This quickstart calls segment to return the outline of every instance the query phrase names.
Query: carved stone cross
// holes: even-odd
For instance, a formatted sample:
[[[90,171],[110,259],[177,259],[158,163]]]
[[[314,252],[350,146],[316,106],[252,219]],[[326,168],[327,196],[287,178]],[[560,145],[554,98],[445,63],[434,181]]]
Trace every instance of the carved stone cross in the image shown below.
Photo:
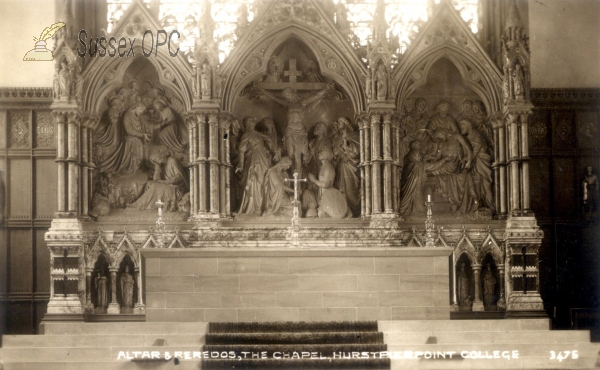
[[[302,72],[296,69],[296,59],[290,59],[289,62],[289,69],[288,71],[284,71],[284,76],[289,76],[289,82],[292,83],[296,83],[297,81],[297,77],[298,77],[302,76]]]

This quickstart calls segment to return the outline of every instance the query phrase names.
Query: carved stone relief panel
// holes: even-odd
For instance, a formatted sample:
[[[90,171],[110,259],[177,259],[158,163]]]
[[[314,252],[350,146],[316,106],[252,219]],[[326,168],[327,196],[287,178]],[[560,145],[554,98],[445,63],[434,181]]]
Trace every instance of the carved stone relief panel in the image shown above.
[[[185,168],[188,163],[188,128],[182,117],[184,105],[172,91],[160,85],[157,72],[151,64],[143,59],[137,59],[127,70],[123,84],[105,97],[105,104],[99,113],[100,119],[92,129],[93,147],[93,161],[96,166],[93,181],[93,195],[91,203],[91,215],[102,219],[119,220],[137,220],[156,217],[156,201],[161,200],[165,205],[165,211],[170,214],[169,219],[182,219],[186,217],[179,204],[189,190],[188,172]]]
[[[35,116],[36,120],[35,147],[55,148],[55,125],[50,112],[41,112],[37,111]]]
[[[237,99],[232,112],[238,119],[234,126],[231,147],[232,162],[236,169],[232,184],[232,210],[238,219],[257,217],[266,218],[291,216],[294,198],[301,202],[302,217],[329,217],[336,218],[357,217],[360,212],[360,197],[358,167],[360,148],[358,126],[352,121],[354,111],[345,91],[321,74],[322,69],[339,69],[342,64],[335,58],[326,59],[325,65],[320,65],[311,49],[293,37],[276,49],[267,62],[265,75],[245,88]],[[293,172],[298,172],[299,178],[304,179],[294,193],[294,184],[286,180],[293,179]]]
[[[10,111],[9,115],[10,127],[10,148],[26,148],[30,147],[29,133],[30,133],[30,111]]]
[[[459,71],[448,59],[440,59],[431,67],[425,83],[419,87],[405,100],[401,130],[401,154],[404,164],[401,180],[401,190],[400,213],[412,220],[423,218],[425,209],[424,202],[430,196],[433,202],[436,219],[454,219],[460,217],[467,219],[490,219],[495,211],[491,168],[494,150],[493,132],[486,108],[477,94],[465,86]]]

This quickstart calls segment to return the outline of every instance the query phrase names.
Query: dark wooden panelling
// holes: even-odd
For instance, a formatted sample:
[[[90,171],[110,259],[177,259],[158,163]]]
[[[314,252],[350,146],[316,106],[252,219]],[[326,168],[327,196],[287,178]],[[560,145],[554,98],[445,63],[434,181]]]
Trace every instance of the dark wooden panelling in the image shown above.
[[[53,159],[36,159],[35,164],[35,197],[36,201],[35,214],[35,218],[51,218],[56,209],[56,201],[57,167]]]
[[[551,115],[552,119],[552,141],[553,149],[557,150],[560,149],[571,149],[575,148],[575,138],[574,111],[552,111]]]
[[[35,293],[49,293],[50,285],[50,254],[43,236],[47,230],[43,229],[37,229],[35,232],[35,264],[36,268],[35,273]]]
[[[10,271],[10,293],[33,293],[33,278],[32,274],[33,268],[32,237],[30,229],[9,229],[9,236]]]
[[[598,124],[598,113],[595,111],[577,111],[577,130],[578,148],[583,149],[595,149],[597,152],[600,145],[600,136]]]
[[[31,178],[32,162],[30,158],[9,158],[9,192],[7,200],[9,204],[9,218],[22,219],[29,219],[31,214],[31,197],[32,191]]]
[[[33,302],[23,301],[19,302],[17,301],[13,301],[8,304],[8,313],[7,317],[10,317],[7,323],[7,332],[14,334],[35,334],[35,326],[33,320]]]
[[[8,232],[6,228],[0,223],[0,294],[7,292],[7,288],[8,266],[7,262],[8,260],[7,236]]]
[[[553,172],[554,194],[554,206],[555,216],[556,216],[562,219],[576,219],[578,215],[577,206],[579,197],[578,196],[578,188],[576,185],[576,157],[567,158],[555,157],[554,160]]]
[[[552,189],[550,180],[551,176],[551,168],[549,158],[535,157],[530,160],[530,167],[531,193],[531,204],[538,217],[545,218],[551,217],[552,207],[551,201]]]

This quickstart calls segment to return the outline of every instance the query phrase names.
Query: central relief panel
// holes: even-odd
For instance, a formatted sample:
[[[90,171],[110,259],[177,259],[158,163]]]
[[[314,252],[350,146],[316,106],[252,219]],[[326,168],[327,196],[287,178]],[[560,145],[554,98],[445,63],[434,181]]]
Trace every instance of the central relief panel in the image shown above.
[[[265,219],[290,218],[293,212],[294,188],[293,175],[297,171],[298,178],[307,180],[298,184],[297,198],[301,203],[301,217],[348,218],[360,216],[360,183],[358,166],[360,159],[360,147],[358,125],[353,120],[355,112],[346,92],[332,80],[320,74],[322,69],[312,51],[302,41],[292,38],[275,49],[268,62],[265,74],[243,89],[234,106],[233,114],[240,118],[234,122],[231,157],[235,170],[231,186],[233,217],[239,220],[255,218]]]
[[[163,201],[166,213],[165,218],[172,220],[182,220],[186,218],[189,207],[189,175],[186,167],[189,161],[188,148],[188,129],[182,117],[184,106],[180,99],[171,91],[160,84],[156,70],[151,63],[142,58],[134,61],[125,72],[123,84],[107,95],[96,127],[92,127],[93,143],[93,158],[96,168],[93,180],[92,215],[103,221],[134,220],[154,220],[156,216],[157,201]]]

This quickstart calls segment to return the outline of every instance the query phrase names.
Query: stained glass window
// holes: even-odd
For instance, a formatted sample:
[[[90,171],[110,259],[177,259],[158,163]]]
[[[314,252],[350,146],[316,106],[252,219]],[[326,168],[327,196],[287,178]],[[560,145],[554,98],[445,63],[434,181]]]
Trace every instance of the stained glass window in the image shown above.
[[[388,37],[398,37],[399,45],[398,53],[403,54],[422,25],[426,22],[434,7],[441,0],[386,0],[386,19],[389,25]],[[184,51],[191,49],[198,34],[196,22],[201,17],[201,0],[160,0],[159,19],[166,30],[177,29],[182,35],[180,49]],[[255,0],[211,0],[212,5],[211,12],[216,25],[214,36],[218,44],[221,61],[227,56],[233,47],[237,37],[234,32],[238,22],[238,13],[240,6],[246,6],[248,13],[248,21],[251,22],[256,12]],[[371,37],[371,20],[375,11],[377,0],[332,0],[336,2],[340,1],[346,5],[348,21],[352,30],[362,45],[366,45]],[[473,33],[477,33],[480,27],[478,16],[479,0],[451,0],[453,4],[467,23]],[[132,0],[108,0],[108,33],[112,30],[129,5]],[[149,5],[153,0],[144,0]]]

